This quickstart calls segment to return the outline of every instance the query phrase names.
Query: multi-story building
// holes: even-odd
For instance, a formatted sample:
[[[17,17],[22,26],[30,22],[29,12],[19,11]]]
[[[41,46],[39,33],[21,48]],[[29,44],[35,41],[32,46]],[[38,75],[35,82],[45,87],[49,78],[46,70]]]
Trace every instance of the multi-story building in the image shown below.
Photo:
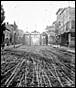
[[[65,8],[61,8],[57,11],[56,16],[57,14],[57,22],[56,26],[57,34],[59,37],[60,44],[63,45],[71,46],[75,46],[75,8],[69,7]]]
[[[8,37],[10,43],[13,44],[17,42],[17,37],[18,31],[17,26],[14,21],[14,24],[9,24],[7,21],[6,25],[6,29],[10,30],[9,31],[5,31],[5,36],[7,35],[9,35],[9,39]],[[5,39],[5,41],[7,41],[6,36]]]
[[[10,42],[10,31],[9,30],[5,30],[4,33],[5,36],[4,41],[5,44],[9,44]]]
[[[46,32],[48,36],[48,45],[53,44],[55,44],[56,40],[55,42],[55,29],[54,24],[53,26],[49,26],[45,29],[48,30]]]
[[[8,22],[5,24],[7,30],[4,31],[5,36],[4,40],[5,44],[11,43],[12,39],[11,40],[12,36],[12,30],[13,32],[12,27]]]

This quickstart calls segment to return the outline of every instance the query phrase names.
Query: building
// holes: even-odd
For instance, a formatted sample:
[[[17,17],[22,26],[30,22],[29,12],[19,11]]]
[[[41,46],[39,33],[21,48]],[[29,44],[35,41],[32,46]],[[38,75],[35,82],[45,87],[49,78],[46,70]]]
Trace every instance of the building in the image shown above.
[[[5,44],[10,44],[12,40],[11,37],[12,39],[12,33],[13,35],[12,30],[13,32],[12,27],[8,22],[5,24],[5,26],[7,30],[4,31],[5,38],[4,39]]]
[[[9,37],[10,41],[9,39],[10,44],[19,43],[18,40],[18,32],[19,34],[18,28],[15,22],[13,23],[15,24],[9,24],[7,21],[6,25],[6,29],[8,29],[10,33],[8,33]],[[6,31],[5,34],[6,36]],[[6,40],[6,39],[5,38],[5,40]]]
[[[69,7],[65,8],[61,8],[57,11],[56,16],[57,14],[57,22],[56,26],[57,36],[59,37],[59,41],[61,45],[71,46],[69,47],[74,46],[75,46],[75,8]]]
[[[23,35],[23,41],[24,39],[23,44],[26,45],[31,45],[31,36],[29,32],[28,31],[24,33],[26,34]]]
[[[23,30],[17,29],[16,32],[16,43],[23,43],[23,37],[24,33]]]
[[[48,45],[53,44],[55,44],[56,40],[55,42],[55,27],[53,26],[49,26],[46,28],[46,32],[48,36]]]
[[[43,32],[41,35],[41,45],[48,45],[48,36],[46,32]]]
[[[10,31],[9,30],[5,30],[4,32],[5,38],[4,37],[4,42],[6,45],[10,44]]]
[[[30,33],[28,32],[26,32],[23,37],[24,43],[22,44],[29,45],[41,45],[41,34],[39,32],[35,31],[34,31]]]
[[[40,38],[40,33],[35,30],[36,31],[31,32],[31,45],[40,45],[41,39],[40,40],[41,36]]]

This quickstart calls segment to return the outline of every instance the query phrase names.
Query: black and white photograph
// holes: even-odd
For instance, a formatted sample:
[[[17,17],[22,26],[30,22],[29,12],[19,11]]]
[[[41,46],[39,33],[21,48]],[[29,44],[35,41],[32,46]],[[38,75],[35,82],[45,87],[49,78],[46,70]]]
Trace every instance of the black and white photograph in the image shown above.
[[[75,1],[1,1],[1,33],[0,31],[1,39],[1,87],[48,87],[75,87]]]

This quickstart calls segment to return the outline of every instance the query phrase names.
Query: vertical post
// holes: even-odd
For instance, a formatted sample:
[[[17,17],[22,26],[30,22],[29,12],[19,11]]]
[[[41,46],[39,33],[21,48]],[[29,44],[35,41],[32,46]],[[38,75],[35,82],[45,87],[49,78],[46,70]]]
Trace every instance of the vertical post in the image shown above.
[[[48,33],[48,46],[49,44],[49,38],[50,38]]]
[[[15,30],[14,32],[14,49],[15,47]]]
[[[46,33],[46,45],[48,45],[48,35]]]
[[[57,43],[57,47],[58,47],[59,41],[59,36],[58,34],[56,39]]]
[[[60,33],[59,43],[60,41],[60,45],[61,47],[61,42],[62,44],[61,39],[61,35]]]
[[[70,47],[71,41],[71,34],[69,32],[68,37],[69,42],[68,46]]]
[[[40,35],[40,45],[42,45],[41,34]]]
[[[31,33],[29,37],[30,39],[30,47],[31,45]]]
[[[39,39],[40,42],[40,46],[41,44],[41,33],[40,36],[40,41]]]

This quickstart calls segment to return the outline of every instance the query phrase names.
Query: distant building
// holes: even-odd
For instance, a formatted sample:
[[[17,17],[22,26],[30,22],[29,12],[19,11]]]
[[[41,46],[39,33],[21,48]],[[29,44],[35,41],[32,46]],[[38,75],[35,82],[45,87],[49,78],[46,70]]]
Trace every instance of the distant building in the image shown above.
[[[71,46],[75,46],[75,8],[69,7],[65,8],[61,8],[57,11],[56,16],[57,14],[57,28],[56,29],[58,30],[58,34],[57,34],[60,38],[60,44],[63,45]]]
[[[34,32],[31,32],[31,45],[40,45],[40,33],[36,31],[32,31]]]
[[[23,30],[17,29],[16,32],[16,42],[19,43],[23,43],[23,37],[24,33]]]
[[[24,32],[22,32],[24,31],[19,29],[17,30],[18,34],[19,37],[23,37]]]
[[[48,30],[46,32],[48,36],[48,45],[53,44],[55,44],[55,27],[53,26],[49,26],[45,29]]]
[[[48,45],[48,36],[46,32],[43,32],[41,35],[41,45]]]
[[[22,35],[24,36],[23,39],[24,40],[23,43],[25,45],[31,45],[31,36],[29,32],[28,31],[24,33],[26,34]]]
[[[24,39],[22,40],[24,40],[24,44],[27,45],[40,45],[41,41],[41,36],[39,32],[35,31],[34,31],[30,33],[28,32],[27,31],[24,35]]]

